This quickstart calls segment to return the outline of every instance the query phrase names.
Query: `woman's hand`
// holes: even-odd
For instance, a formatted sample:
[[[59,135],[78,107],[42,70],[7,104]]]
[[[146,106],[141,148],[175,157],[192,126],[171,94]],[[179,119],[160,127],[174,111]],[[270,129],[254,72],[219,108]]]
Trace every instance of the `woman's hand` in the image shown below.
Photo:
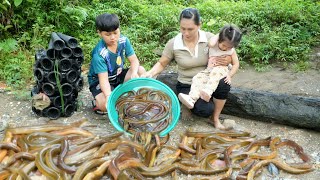
[[[147,71],[147,72],[141,75],[140,77],[151,78],[154,76],[152,75],[151,71]]]
[[[228,54],[228,56],[223,55],[225,56],[213,56],[209,58],[209,61],[215,61],[215,66],[226,66],[231,63],[232,58]]]

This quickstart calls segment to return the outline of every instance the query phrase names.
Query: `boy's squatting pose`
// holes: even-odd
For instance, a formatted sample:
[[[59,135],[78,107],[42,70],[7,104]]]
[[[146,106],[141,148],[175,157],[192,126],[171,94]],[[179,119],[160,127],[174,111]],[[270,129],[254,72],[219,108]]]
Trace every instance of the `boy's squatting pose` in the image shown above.
[[[107,102],[112,90],[117,86],[130,79],[139,77],[141,74],[145,73],[145,69],[141,66],[133,48],[128,38],[120,33],[120,24],[119,19],[117,15],[113,14],[104,13],[96,17],[96,26],[97,32],[101,39],[92,51],[91,55],[92,58],[88,75],[89,87],[90,91],[95,99],[94,112],[101,114],[106,114],[106,106]],[[130,65],[129,69],[124,67],[125,62],[125,58],[129,59]]]

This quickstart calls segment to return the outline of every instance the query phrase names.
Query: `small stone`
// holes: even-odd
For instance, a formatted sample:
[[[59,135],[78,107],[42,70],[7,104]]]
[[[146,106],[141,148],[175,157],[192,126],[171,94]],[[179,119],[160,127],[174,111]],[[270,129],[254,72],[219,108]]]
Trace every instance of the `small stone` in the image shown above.
[[[229,119],[225,119],[223,123],[222,123],[225,127],[227,129],[234,129],[235,125],[236,127],[236,122],[233,120]]]
[[[272,163],[271,162],[268,166],[268,168],[267,168],[270,174],[274,176],[277,175],[279,175],[279,171],[277,167]]]

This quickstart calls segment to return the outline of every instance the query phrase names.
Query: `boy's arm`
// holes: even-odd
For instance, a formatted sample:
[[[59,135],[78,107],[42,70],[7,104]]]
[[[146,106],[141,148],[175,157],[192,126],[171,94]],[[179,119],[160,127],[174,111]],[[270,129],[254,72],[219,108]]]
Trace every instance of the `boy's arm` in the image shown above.
[[[101,90],[105,96],[106,97],[110,95],[111,93],[111,89],[110,84],[108,78],[108,72],[102,72],[104,73],[99,73],[98,76],[100,86]]]
[[[140,64],[138,59],[135,53],[131,43],[129,39],[127,37],[126,39],[125,52],[125,56],[126,56],[130,63],[131,76],[130,79],[139,77],[138,74],[138,72]]]
[[[233,77],[235,73],[236,73],[239,68],[239,63],[240,65],[239,60],[236,52],[235,49],[232,55],[231,54],[232,62],[231,60],[232,67],[230,71],[229,72],[230,77]]]
[[[132,77],[130,78],[135,78],[139,77],[138,74],[138,69],[140,64],[138,59],[136,55],[134,54],[132,55],[128,57],[127,57],[130,63],[130,68],[132,72]]]

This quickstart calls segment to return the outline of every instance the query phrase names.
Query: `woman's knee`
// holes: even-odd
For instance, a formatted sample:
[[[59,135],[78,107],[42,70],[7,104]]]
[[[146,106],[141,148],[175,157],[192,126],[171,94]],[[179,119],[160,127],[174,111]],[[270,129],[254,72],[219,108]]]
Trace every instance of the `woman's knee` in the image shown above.
[[[188,94],[190,91],[191,85],[183,84],[179,82],[176,84],[176,89],[177,95],[180,93]]]
[[[191,112],[198,116],[208,118],[206,117],[210,117],[212,115],[214,107],[214,105],[212,101],[208,102],[205,101],[201,99],[199,99],[195,104],[193,109],[191,109]]]
[[[227,99],[229,92],[231,88],[232,87],[228,84],[226,84],[224,80],[226,79],[224,78],[220,80],[219,83],[219,84],[216,90],[213,94],[212,96],[217,99]]]

